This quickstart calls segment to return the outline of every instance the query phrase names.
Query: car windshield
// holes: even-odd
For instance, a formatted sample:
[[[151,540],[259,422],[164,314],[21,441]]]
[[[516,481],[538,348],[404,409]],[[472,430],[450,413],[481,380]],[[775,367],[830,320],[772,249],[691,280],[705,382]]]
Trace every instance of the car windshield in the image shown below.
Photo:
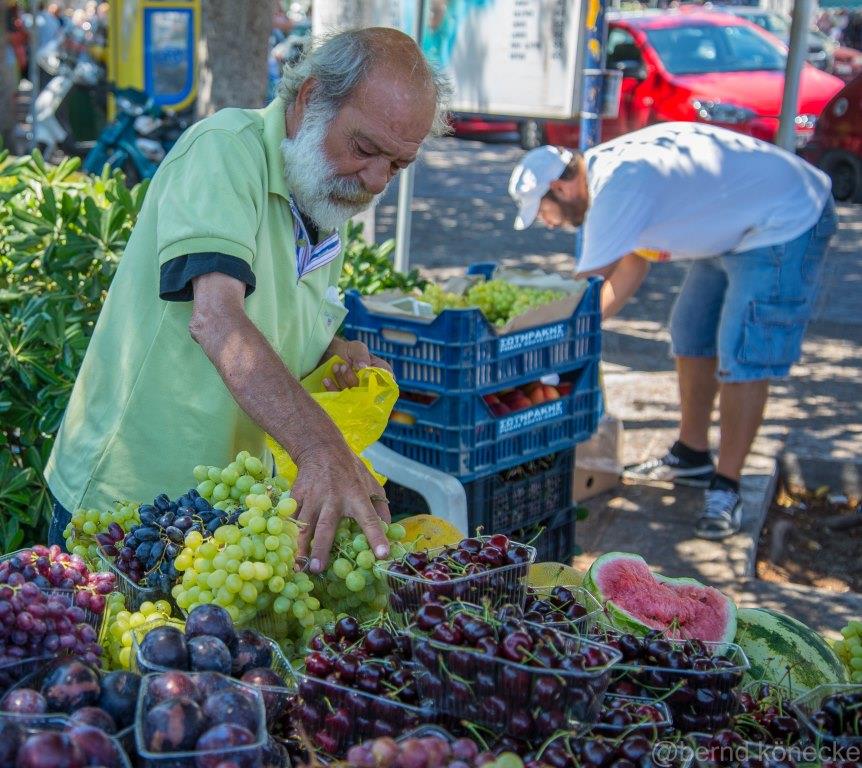
[[[789,22],[784,18],[778,14],[772,13],[763,13],[761,14],[739,14],[740,17],[746,19],[768,31],[780,37],[789,35]]]
[[[749,27],[737,25],[685,25],[658,29],[646,30],[647,37],[668,71],[673,74],[701,74],[719,72],[759,71],[773,71],[784,70],[786,53]]]

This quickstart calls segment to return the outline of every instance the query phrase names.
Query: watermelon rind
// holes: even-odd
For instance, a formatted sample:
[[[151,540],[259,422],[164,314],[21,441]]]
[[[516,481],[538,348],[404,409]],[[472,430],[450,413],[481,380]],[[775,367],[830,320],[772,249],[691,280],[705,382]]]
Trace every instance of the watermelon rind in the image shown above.
[[[846,668],[830,646],[827,640],[801,622],[783,613],[767,608],[742,608],[737,612],[737,630],[735,642],[743,648],[750,662],[750,668],[744,682],[765,681],[782,685],[795,694],[803,693],[823,684],[844,683],[848,681]]]
[[[597,581],[598,575],[604,565],[624,559],[649,567],[643,557],[633,553],[611,552],[600,556],[593,562],[584,577],[582,585],[604,605],[610,623],[621,631],[641,635],[650,631],[651,627],[604,594]],[[719,642],[732,642],[736,634],[736,606],[731,599],[719,591],[705,585],[695,579],[686,577],[672,578],[650,571],[653,578],[658,582],[667,584],[674,587],[689,585],[697,589],[708,590],[721,597],[726,610],[721,619],[723,623],[721,635],[717,637],[699,638]]]

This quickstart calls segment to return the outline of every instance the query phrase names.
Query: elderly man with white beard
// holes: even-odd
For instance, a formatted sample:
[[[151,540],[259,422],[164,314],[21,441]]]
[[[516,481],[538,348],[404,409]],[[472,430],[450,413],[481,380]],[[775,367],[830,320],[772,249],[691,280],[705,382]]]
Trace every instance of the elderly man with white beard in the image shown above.
[[[336,290],[343,260],[338,228],[380,196],[396,173],[414,161],[427,135],[443,131],[447,82],[431,68],[411,38],[392,29],[373,28],[340,33],[317,45],[295,68],[285,70],[275,101],[263,110],[225,109],[191,127],[171,151],[153,179],[96,326],[45,472],[55,504],[50,540],[59,543],[71,509],[109,509],[116,498],[146,502],[162,491],[175,499],[193,484],[192,468],[197,464],[225,467],[242,449],[266,462],[265,434],[272,435],[295,459],[299,471],[292,490],[303,526],[299,554],[310,554],[310,571],[319,572],[326,565],[338,521],[345,515],[358,520],[377,558],[389,554],[380,520],[390,517],[384,491],[346,444],[338,429],[300,385],[298,380],[334,354],[344,358],[328,388],[355,386],[355,369],[382,364],[361,344],[334,337],[345,313]]]

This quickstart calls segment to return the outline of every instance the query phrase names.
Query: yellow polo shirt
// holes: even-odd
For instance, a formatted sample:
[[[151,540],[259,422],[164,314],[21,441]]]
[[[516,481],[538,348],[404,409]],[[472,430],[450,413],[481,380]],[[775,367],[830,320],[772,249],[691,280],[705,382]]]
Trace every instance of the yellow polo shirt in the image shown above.
[[[51,491],[66,509],[106,507],[119,497],[144,502],[164,491],[174,498],[195,484],[191,469],[198,464],[225,466],[241,449],[265,457],[264,432],[240,409],[213,366],[188,331],[192,310],[190,277],[202,273],[200,263],[243,279],[247,285],[246,312],[294,375],[301,378],[315,367],[346,314],[335,290],[344,255],[298,278],[294,227],[280,146],[285,136],[283,103],[278,98],[263,110],[226,109],[188,129],[157,171],[108,294],[77,379],[45,473]]]

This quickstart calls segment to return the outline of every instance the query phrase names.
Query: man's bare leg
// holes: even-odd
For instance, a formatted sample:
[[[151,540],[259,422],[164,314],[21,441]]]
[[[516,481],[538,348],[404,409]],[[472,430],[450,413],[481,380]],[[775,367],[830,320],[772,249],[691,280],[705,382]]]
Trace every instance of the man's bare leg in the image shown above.
[[[720,444],[717,473],[729,479],[738,481],[751,446],[762,421],[768,394],[768,380],[737,383],[722,383],[720,389]]]
[[[718,383],[715,377],[717,360],[713,357],[676,357],[676,364],[680,397],[681,415],[679,440],[691,449],[698,451],[708,451],[708,434],[715,397],[718,390]]]

